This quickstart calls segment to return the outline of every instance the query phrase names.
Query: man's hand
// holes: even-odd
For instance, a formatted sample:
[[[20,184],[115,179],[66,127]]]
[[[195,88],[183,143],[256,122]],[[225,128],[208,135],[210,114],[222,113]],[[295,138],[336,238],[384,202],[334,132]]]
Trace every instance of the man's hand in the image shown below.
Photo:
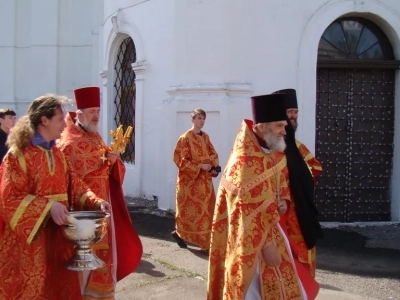
[[[54,222],[58,225],[63,225],[68,223],[67,220],[68,215],[69,217],[69,212],[67,208],[63,205],[56,201],[52,204],[52,205],[50,209],[50,214]]]
[[[115,163],[119,156],[120,155],[116,152],[108,152],[106,156],[106,157],[111,164],[112,166]]]
[[[108,202],[104,201],[105,202],[101,202],[100,205],[100,210],[107,213],[110,212],[111,206]]]
[[[278,204],[278,212],[280,216],[284,215],[286,213],[287,209],[287,205],[286,200],[280,200]]]
[[[209,164],[201,164],[201,169],[207,171],[209,171],[211,169],[211,165]]]
[[[262,248],[262,256],[267,266],[273,268],[278,267],[281,263],[281,256],[276,246],[272,244]]]

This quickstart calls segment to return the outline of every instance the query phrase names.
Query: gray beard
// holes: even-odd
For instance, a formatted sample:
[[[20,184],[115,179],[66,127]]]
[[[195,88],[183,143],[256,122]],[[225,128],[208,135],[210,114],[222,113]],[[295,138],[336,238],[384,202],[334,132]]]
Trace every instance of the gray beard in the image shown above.
[[[96,132],[100,131],[97,129],[99,129],[98,125],[95,125],[87,124],[87,122],[83,122],[79,120],[78,121],[83,128],[88,132],[94,133],[92,132]]]
[[[272,150],[282,152],[286,149],[286,145],[285,141],[283,137],[279,137],[274,135],[270,133],[268,133],[264,135],[264,138],[269,149]]]
[[[88,124],[88,125],[82,127],[84,127],[86,131],[91,132],[91,133],[98,132],[98,126],[94,125],[93,125]]]

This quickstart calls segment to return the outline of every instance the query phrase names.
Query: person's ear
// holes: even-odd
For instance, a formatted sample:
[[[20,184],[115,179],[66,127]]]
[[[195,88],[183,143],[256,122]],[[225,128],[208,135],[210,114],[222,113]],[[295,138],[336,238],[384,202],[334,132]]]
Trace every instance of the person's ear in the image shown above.
[[[41,116],[40,120],[41,122],[40,121],[41,125],[47,126],[46,125],[48,124],[49,120],[46,116]]]

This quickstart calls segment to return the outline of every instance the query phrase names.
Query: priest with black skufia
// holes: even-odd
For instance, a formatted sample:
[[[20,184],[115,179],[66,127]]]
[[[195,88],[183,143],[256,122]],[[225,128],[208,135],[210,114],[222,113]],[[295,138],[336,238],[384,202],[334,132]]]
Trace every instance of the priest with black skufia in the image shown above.
[[[285,89],[277,92],[286,94],[286,108],[288,125],[286,127],[286,135],[285,139],[287,147],[284,152],[280,152],[276,154],[278,164],[283,166],[283,175],[286,181],[286,188],[282,190],[282,194],[290,196],[286,203],[286,210],[280,210],[281,218],[279,222],[287,237],[294,257],[298,274],[307,293],[308,299],[315,299],[318,292],[318,285],[315,280],[316,256],[315,247],[318,239],[323,237],[321,227],[317,219],[318,213],[315,203],[315,179],[322,171],[321,165],[306,147],[295,138],[295,131],[297,127],[298,111],[298,107],[296,93],[295,89]]]

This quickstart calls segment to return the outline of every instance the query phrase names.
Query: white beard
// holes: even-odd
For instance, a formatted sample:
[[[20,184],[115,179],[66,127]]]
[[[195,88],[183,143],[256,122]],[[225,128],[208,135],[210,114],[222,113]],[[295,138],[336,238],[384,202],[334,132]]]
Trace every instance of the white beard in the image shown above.
[[[99,130],[99,129],[98,125],[94,125],[88,124],[86,126],[82,125],[85,129],[86,130],[89,132],[98,132]]]
[[[91,132],[98,132],[99,130],[99,126],[97,125],[92,125],[87,122],[85,117],[83,115],[80,117],[78,117],[78,121],[86,131]]]
[[[285,141],[283,137],[276,136],[270,133],[268,133],[264,135],[264,140],[265,138],[266,143],[270,150],[274,150],[277,151],[282,152],[286,149],[286,145]]]

